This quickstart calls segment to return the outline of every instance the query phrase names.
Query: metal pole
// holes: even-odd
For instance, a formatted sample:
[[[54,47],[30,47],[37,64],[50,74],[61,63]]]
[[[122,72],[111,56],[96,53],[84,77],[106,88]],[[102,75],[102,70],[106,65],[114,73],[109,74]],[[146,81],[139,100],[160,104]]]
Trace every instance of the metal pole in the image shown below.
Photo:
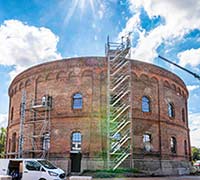
[[[109,37],[108,35],[107,44],[107,64],[108,62],[107,69],[107,169],[111,168],[110,167],[110,131],[109,133],[110,125],[110,62],[109,47],[110,49],[109,44]]]
[[[174,63],[171,61],[159,55],[158,57],[167,62],[174,65],[175,66],[176,66],[181,69],[187,72],[192,75],[199,80],[200,80],[200,76],[195,73],[194,73],[191,71],[178,65],[179,64]]]

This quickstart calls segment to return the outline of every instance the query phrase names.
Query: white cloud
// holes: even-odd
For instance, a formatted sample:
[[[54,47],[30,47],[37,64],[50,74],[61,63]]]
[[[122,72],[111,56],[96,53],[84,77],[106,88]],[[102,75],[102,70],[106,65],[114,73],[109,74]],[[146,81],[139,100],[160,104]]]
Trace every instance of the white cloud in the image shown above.
[[[132,58],[140,59],[144,59],[147,61],[152,62],[154,58],[158,56],[156,49],[163,43],[174,43],[175,40],[181,39],[184,35],[190,31],[195,28],[199,29],[200,25],[199,17],[200,15],[200,1],[198,0],[191,0],[176,1],[172,0],[147,0],[149,1],[143,0],[130,0],[130,8],[133,13],[133,17],[130,18],[122,32],[127,31],[135,31],[134,21],[129,21],[135,17],[139,17],[141,11],[141,7],[143,7],[151,19],[156,16],[161,16],[165,20],[165,24],[160,25],[147,33],[145,31],[141,26],[137,26],[137,31],[140,31],[139,38],[138,42],[135,48],[132,49]]]
[[[200,64],[200,48],[198,49],[193,49],[192,47],[192,49],[184,51],[178,54],[178,57],[180,60],[179,64],[182,66],[186,66],[187,64],[192,66],[194,67]]]
[[[192,113],[194,114],[189,114],[189,123],[190,131],[191,145],[194,146],[199,147],[200,149],[200,135],[199,137],[200,129],[200,113]]]
[[[123,36],[127,35],[129,32],[133,32],[134,30],[138,32],[141,32],[139,31],[138,31],[140,22],[139,14],[137,14],[135,15],[128,20],[126,24],[126,27],[119,33],[118,37],[119,39]]]
[[[10,74],[12,77],[23,70],[32,65],[55,59],[60,59],[61,55],[57,51],[56,47],[59,39],[52,31],[46,28],[42,27],[39,28],[34,26],[30,26],[21,22],[17,20],[6,20],[0,27],[0,64],[5,65],[14,65],[16,69],[12,72]]]
[[[192,91],[197,89],[200,88],[200,86],[198,85],[188,85],[187,88],[189,91]]]
[[[0,127],[7,127],[7,120],[8,122],[7,118],[8,120],[8,115],[6,114],[0,114]]]
[[[102,4],[100,4],[100,7],[98,11],[98,15],[101,20],[104,16],[105,10],[105,6]]]

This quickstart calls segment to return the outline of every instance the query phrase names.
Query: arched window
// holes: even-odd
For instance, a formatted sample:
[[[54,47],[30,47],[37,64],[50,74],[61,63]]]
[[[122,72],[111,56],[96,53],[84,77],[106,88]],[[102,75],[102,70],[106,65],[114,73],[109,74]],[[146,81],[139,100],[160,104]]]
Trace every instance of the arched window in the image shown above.
[[[147,96],[143,96],[142,99],[142,112],[150,112],[150,100]]]
[[[184,147],[185,155],[189,154],[187,152],[187,142],[188,141],[184,140]]]
[[[185,122],[185,111],[183,107],[182,112],[182,121]]]
[[[152,142],[151,134],[145,133],[144,135],[143,133],[143,138],[144,150],[148,152],[152,151],[151,150],[151,140]]]
[[[75,95],[74,93],[73,100],[73,109],[82,109],[83,103],[82,95],[80,93],[76,93]]]
[[[177,143],[176,138],[175,137],[171,137],[170,141],[171,151],[172,153],[176,153]]]
[[[71,137],[71,141],[72,147],[71,149],[75,151],[80,151],[81,149],[81,147],[82,137],[80,132],[73,132]]]
[[[172,103],[168,103],[168,115],[170,118],[174,118],[175,116],[175,112],[174,105]]]

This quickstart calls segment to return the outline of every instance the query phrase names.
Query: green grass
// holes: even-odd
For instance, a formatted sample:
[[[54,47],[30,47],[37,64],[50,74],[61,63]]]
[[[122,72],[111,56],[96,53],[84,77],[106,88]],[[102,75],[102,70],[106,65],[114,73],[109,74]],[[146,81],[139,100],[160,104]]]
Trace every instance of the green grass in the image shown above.
[[[136,169],[130,169],[120,168],[122,169],[111,170],[113,169],[106,170],[108,169],[98,170],[85,170],[83,173],[83,175],[89,175],[93,177],[94,178],[107,178],[122,177],[130,177],[137,173],[138,173],[140,172]]]

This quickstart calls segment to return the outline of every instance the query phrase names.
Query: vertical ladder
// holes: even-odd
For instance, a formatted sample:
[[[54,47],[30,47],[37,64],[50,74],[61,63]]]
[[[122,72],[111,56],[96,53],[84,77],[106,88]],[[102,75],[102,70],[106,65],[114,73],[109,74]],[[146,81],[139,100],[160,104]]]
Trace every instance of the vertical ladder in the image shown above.
[[[131,84],[130,61],[125,58],[130,55],[130,33],[127,37],[123,37],[121,43],[116,43],[110,42],[108,37],[106,48],[106,53],[108,61],[108,70],[107,75],[108,73],[107,96],[108,101],[107,112],[107,141],[108,139],[107,147],[108,145],[107,152],[107,163],[108,168],[110,168],[114,170],[120,166],[131,154],[131,98]]]
[[[25,117],[26,101],[26,92],[24,89],[22,92],[22,96],[20,108],[20,113],[21,111],[20,116],[21,114],[20,119],[20,129],[19,136],[18,151],[18,158],[22,158],[23,152],[23,148],[24,138],[23,133],[24,135],[24,125]]]

